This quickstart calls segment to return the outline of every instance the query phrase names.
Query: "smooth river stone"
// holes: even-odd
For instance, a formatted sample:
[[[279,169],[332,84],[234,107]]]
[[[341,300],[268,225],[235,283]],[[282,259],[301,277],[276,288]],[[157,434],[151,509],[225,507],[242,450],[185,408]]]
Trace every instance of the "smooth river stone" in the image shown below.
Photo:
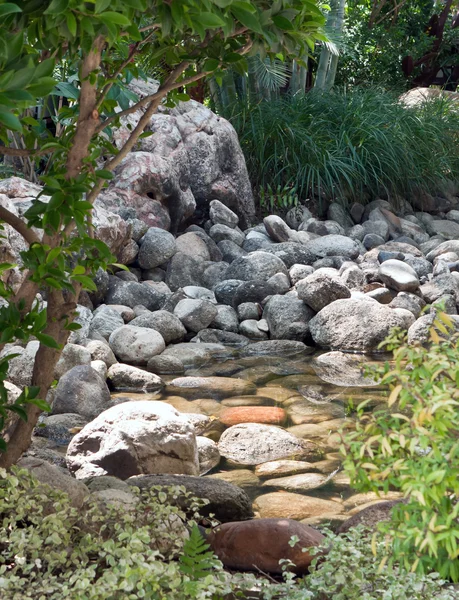
[[[253,406],[241,406],[239,407],[227,407],[222,410],[219,417],[221,422],[225,425],[230,426],[237,425],[243,423],[260,423],[278,425],[282,424],[286,420],[287,415],[284,409],[277,407]]]
[[[270,479],[264,482],[262,487],[275,487],[289,491],[308,491],[319,488],[326,484],[329,478],[319,473],[305,473],[280,478]]]
[[[379,277],[388,287],[398,291],[414,292],[418,289],[420,284],[418,276],[412,267],[401,261],[394,259],[390,259],[382,263],[379,268]]]
[[[277,459],[304,455],[308,450],[313,452],[313,446],[297,438],[290,433],[278,427],[254,423],[246,423],[229,427],[222,435],[219,442],[219,450],[221,455],[234,463],[244,465],[255,465]]]
[[[395,492],[388,492],[385,494],[382,493],[378,495],[377,493],[373,492],[365,492],[367,493],[354,494],[344,501],[344,507],[348,510],[352,510],[356,508],[362,508],[363,506],[373,502],[377,502],[388,501],[399,499],[402,497],[402,494]]]
[[[235,378],[223,377],[180,377],[174,379],[167,385],[166,390],[168,393],[180,395],[190,398],[204,398],[221,399],[234,396],[249,395],[256,393],[256,386],[251,382]]]
[[[303,398],[293,398],[284,403],[286,409],[289,417],[295,426],[306,423],[311,424],[316,424],[325,421],[333,420],[345,416],[344,406],[330,402],[313,403]]]
[[[288,431],[300,438],[311,438],[328,436],[332,432],[336,432],[348,422],[343,418],[339,418],[320,422],[322,423],[305,423],[288,428]],[[349,425],[350,427],[350,420]]]
[[[222,401],[221,404],[226,407],[242,407],[265,406],[270,406],[274,405],[274,401],[272,398],[260,396],[256,395],[257,396],[245,396],[230,398],[228,398]]]
[[[339,514],[344,511],[343,506],[341,503],[296,493],[280,491],[266,494],[257,497],[253,504],[254,511],[260,518],[290,518],[298,520],[321,516],[325,514],[330,515]]]
[[[297,390],[291,389],[286,389],[279,387],[272,386],[259,388],[257,390],[256,396],[267,397],[271,399],[275,402],[281,404],[290,398],[294,396],[298,396]]]
[[[229,471],[224,471],[207,476],[209,477],[225,481],[232,484],[242,488],[247,487],[257,487],[260,485],[260,481],[256,474],[252,471],[248,469],[236,469]]]
[[[328,383],[339,386],[369,387],[379,385],[370,377],[363,376],[363,367],[368,363],[368,359],[364,356],[354,356],[338,351],[323,354],[314,359],[312,363],[316,374],[320,379]]]
[[[285,459],[285,460],[270,461],[256,466],[255,469],[255,474],[260,477],[282,477],[284,476],[310,472],[314,464],[306,461],[297,461]]]

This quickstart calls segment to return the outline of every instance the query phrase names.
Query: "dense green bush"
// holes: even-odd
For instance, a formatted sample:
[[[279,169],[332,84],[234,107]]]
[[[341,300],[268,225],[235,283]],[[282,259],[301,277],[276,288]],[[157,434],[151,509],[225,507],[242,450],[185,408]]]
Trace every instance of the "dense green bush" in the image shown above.
[[[402,492],[407,502],[394,506],[391,522],[380,524],[380,530],[390,537],[393,558],[400,561],[405,569],[425,573],[436,571],[443,577],[459,582],[459,480],[458,476],[459,456],[459,343],[457,335],[451,335],[451,318],[439,312],[431,332],[432,340],[428,347],[418,345],[408,346],[400,334],[394,333],[386,343],[388,348],[394,351],[394,365],[387,363],[374,372],[376,379],[391,390],[385,407],[372,413],[364,413],[364,402],[360,407],[356,430],[346,434],[342,450],[346,456],[344,465],[351,478],[351,485],[359,491],[386,491],[393,489]]]
[[[442,179],[459,178],[459,119],[451,106],[443,102],[429,102],[422,107],[406,108],[400,104],[395,96],[378,91],[355,89],[346,93],[323,93],[316,92],[252,104],[241,104],[233,107],[228,114],[239,135],[252,182],[256,189],[283,189],[286,185],[295,188],[301,202],[314,196],[345,201],[371,199],[380,195],[409,197],[422,191],[437,191],[436,187]]]

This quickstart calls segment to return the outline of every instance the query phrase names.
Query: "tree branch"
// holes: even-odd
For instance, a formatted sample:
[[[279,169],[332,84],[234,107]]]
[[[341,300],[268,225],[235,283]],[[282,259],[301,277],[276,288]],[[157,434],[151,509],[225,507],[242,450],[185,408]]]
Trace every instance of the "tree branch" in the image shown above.
[[[48,148],[44,150],[37,150],[39,149],[33,150],[23,149],[0,146],[0,155],[6,155],[16,157],[22,157],[39,156],[54,152],[56,148]]]
[[[0,220],[6,223],[15,229],[26,241],[30,245],[36,242],[40,242],[41,241],[37,234],[30,228],[27,225],[22,219],[4,207],[0,205]]]

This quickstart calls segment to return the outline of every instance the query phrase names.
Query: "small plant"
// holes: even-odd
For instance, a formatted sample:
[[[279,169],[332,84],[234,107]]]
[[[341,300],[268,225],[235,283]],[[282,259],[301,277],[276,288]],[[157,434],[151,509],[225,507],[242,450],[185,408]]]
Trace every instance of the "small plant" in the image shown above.
[[[365,402],[359,406],[356,430],[344,436],[342,450],[345,456],[344,466],[351,479],[351,485],[360,492],[398,490],[407,499],[393,508],[391,522],[380,524],[379,531],[390,537],[392,558],[407,570],[420,573],[438,572],[443,578],[459,581],[459,474],[459,344],[457,336],[451,334],[452,324],[449,315],[438,313],[431,331],[431,342],[427,348],[420,345],[408,346],[399,333],[395,332],[385,342],[387,349],[393,350],[394,366],[387,363],[374,371],[376,379],[390,390],[386,407],[371,413],[364,413]]]
[[[285,212],[292,208],[296,207],[299,203],[298,196],[296,188],[288,184],[283,186],[279,185],[273,189],[270,184],[266,184],[266,188],[261,188],[259,192],[260,200],[260,206],[262,211],[270,214],[278,211]]]

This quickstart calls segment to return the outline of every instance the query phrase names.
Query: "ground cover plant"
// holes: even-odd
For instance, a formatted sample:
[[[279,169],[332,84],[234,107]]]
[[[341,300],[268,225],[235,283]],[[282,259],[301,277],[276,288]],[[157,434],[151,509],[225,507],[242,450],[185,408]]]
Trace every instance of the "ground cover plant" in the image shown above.
[[[399,103],[395,95],[377,90],[356,89],[331,93],[312,91],[304,95],[287,96],[274,100],[255,103],[245,102],[232,107],[228,115],[239,134],[252,183],[265,197],[267,190],[284,189],[287,185],[296,190],[300,202],[312,197],[334,199],[344,202],[371,200],[381,195],[396,200],[397,196],[409,197],[424,192],[436,192],[442,181],[457,177],[459,170],[459,121],[454,106],[446,102],[430,102],[420,107],[407,108]]]
[[[391,521],[380,524],[379,531],[388,536],[391,558],[400,562],[405,570],[421,573],[437,572],[443,577],[457,582],[459,578],[459,504],[457,500],[459,493],[458,467],[459,463],[459,372],[457,367],[459,356],[459,340],[449,316],[439,312],[431,332],[431,343],[427,346],[406,344],[402,336],[395,332],[386,342],[387,349],[393,350],[394,366],[387,364],[373,372],[378,381],[390,389],[387,406],[371,413],[364,412],[365,402],[360,407],[355,431],[346,434],[342,450],[345,455],[344,466],[351,478],[351,484],[357,491],[400,491],[407,501],[393,507]]]

